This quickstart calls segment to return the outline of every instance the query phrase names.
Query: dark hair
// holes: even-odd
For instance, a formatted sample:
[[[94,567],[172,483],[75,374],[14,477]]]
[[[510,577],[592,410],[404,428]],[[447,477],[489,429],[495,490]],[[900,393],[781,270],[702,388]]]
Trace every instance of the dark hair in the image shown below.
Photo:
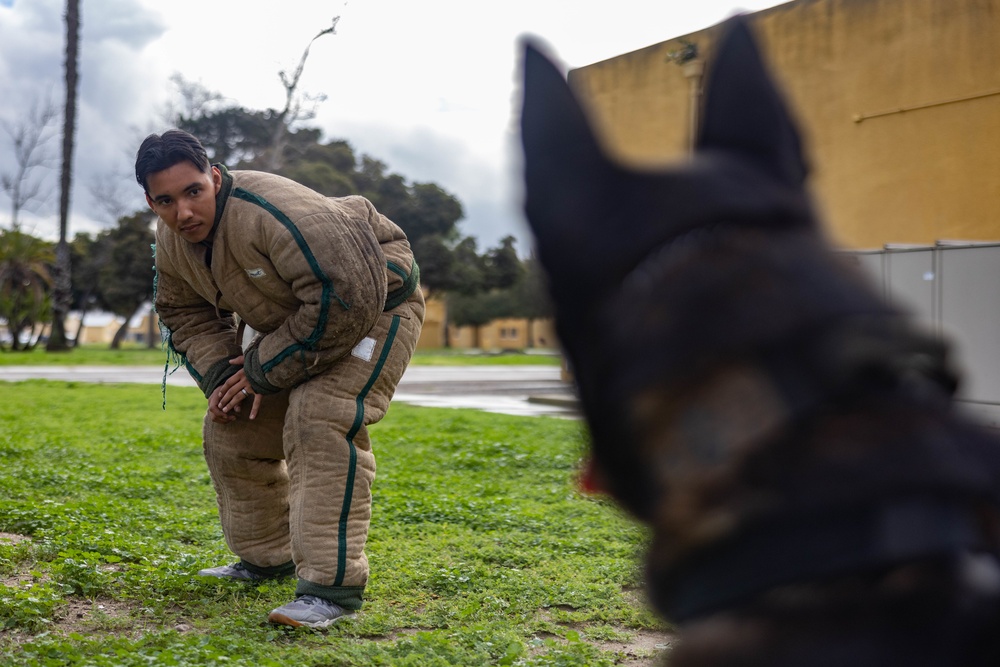
[[[182,130],[173,129],[165,132],[161,135],[151,134],[144,139],[137,152],[135,167],[136,180],[148,195],[147,179],[149,175],[169,168],[185,160],[190,162],[205,174],[211,170],[211,163],[204,147],[196,137]]]

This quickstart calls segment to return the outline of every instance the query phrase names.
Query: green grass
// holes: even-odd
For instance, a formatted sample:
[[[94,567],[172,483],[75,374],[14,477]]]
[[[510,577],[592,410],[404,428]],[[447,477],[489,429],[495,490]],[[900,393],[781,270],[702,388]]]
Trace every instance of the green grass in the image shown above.
[[[125,345],[119,350],[109,350],[107,345],[95,346],[89,345],[63,352],[46,352],[43,347],[25,352],[0,351],[0,366],[31,365],[121,365],[162,366],[165,362],[165,353],[158,348],[151,349],[136,345]],[[536,351],[532,353],[518,352],[472,352],[464,350],[438,349],[416,352],[411,364],[419,365],[559,365],[562,358],[550,350]]]
[[[265,621],[268,610],[293,598],[294,581],[248,584],[192,578],[196,569],[233,560],[221,537],[212,487],[202,458],[199,429],[205,401],[195,388],[171,388],[164,412],[158,387],[29,381],[0,387],[0,534],[0,590],[0,664],[19,667],[172,665],[185,667],[228,666],[497,665],[534,666],[613,665],[627,659],[620,647],[634,636],[662,628],[641,602],[639,556],[646,536],[608,503],[579,495],[573,482],[584,440],[580,422],[394,405],[385,420],[372,429],[378,461],[368,553],[372,570],[363,612],[325,632],[270,626]]]
[[[151,365],[162,366],[165,362],[165,352],[157,347],[153,349],[133,344],[123,344],[120,350],[112,350],[106,345],[87,345],[62,352],[46,352],[44,347],[37,347],[33,350],[12,352],[8,350],[0,350],[0,366],[36,366],[81,365],[135,365],[142,366]]]

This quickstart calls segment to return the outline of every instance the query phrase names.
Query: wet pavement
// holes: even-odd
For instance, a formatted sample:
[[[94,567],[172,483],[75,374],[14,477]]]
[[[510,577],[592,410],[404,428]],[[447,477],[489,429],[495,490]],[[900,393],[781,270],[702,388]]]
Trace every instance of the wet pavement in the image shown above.
[[[470,408],[496,413],[524,416],[553,416],[575,418],[579,416],[572,386],[560,379],[560,368],[556,366],[410,366],[398,386],[394,401],[427,407]],[[161,385],[165,369],[151,366],[0,366],[0,381],[17,381],[36,379],[101,383],[136,383]],[[196,386],[186,371],[181,369],[166,376],[169,386]]]
[[[571,386],[560,379],[560,368],[551,366],[476,366],[444,367],[410,366],[398,386],[394,400],[429,407],[463,407],[498,413],[528,416],[550,415],[563,416],[577,416],[577,403]]]

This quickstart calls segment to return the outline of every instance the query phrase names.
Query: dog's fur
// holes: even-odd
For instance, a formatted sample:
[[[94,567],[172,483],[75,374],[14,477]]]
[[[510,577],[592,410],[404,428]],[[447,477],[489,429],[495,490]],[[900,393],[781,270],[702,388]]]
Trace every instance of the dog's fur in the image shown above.
[[[683,630],[670,665],[1000,665],[1000,447],[992,436],[955,415],[951,401],[956,382],[941,342],[924,335],[885,302],[824,240],[804,184],[808,172],[795,123],[759,55],[746,19],[737,16],[725,25],[708,76],[696,150],[689,161],[656,173],[625,168],[605,156],[563,75],[530,41],[525,47],[522,134],[525,155],[526,211],[555,304],[558,333],[574,374],[591,435],[594,466],[610,494],[653,530],[647,568],[649,597],[659,611]]]

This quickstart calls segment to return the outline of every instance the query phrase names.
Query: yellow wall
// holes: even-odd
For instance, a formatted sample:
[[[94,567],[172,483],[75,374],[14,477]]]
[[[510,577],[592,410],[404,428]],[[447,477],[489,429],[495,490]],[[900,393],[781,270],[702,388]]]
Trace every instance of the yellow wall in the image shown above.
[[[450,347],[458,349],[466,349],[479,347],[476,327],[468,326],[458,327],[454,325],[448,325],[448,342]]]
[[[814,169],[811,186],[834,241],[854,248],[879,247],[886,243],[931,243],[939,239],[994,240],[1000,238],[1000,0],[796,0],[752,15],[763,48],[800,122]],[[686,150],[690,133],[691,81],[669,56],[687,40],[698,45],[701,54],[710,56],[718,26],[570,72],[570,80],[586,99],[595,121],[612,152],[629,162],[648,165],[678,159]]]
[[[560,345],[556,335],[555,327],[555,323],[553,319],[539,319],[532,322],[530,327],[532,340],[531,347],[538,348],[558,349]]]
[[[558,342],[555,335],[554,321],[550,319],[529,320],[521,318],[502,318],[478,327],[468,326],[457,327],[453,325],[449,326],[449,340],[451,347],[460,349],[465,348],[477,348],[485,350],[519,350],[531,348],[539,348],[558,349]]]
[[[427,297],[425,292],[425,317],[416,349],[436,349],[444,346],[444,331],[446,311],[444,302],[440,299]]]
[[[504,318],[493,321],[479,328],[480,347],[484,349],[526,349],[529,345],[527,320]]]
[[[114,333],[120,325],[117,321],[113,321],[107,325],[100,327],[84,327],[80,335],[81,340],[77,342],[81,345],[108,344],[113,340]],[[76,332],[76,322],[72,327],[67,329],[75,334]]]

